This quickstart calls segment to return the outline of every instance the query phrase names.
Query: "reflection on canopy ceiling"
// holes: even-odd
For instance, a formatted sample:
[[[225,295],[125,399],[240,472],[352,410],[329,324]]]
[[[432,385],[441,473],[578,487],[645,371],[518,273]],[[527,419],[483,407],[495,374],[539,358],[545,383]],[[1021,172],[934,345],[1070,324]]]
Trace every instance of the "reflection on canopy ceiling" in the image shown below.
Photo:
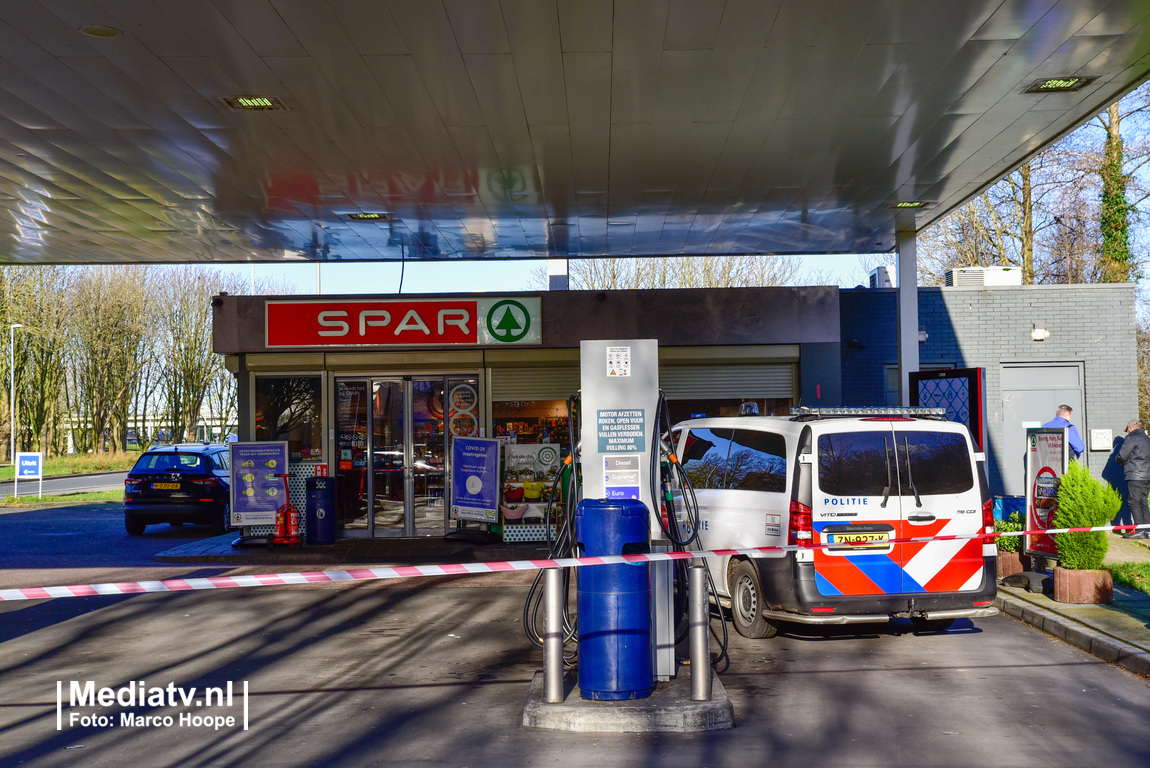
[[[366,260],[877,251],[894,248],[896,230],[921,230],[1138,82],[1150,68],[1150,5],[1130,0],[1062,0],[697,2],[690,0],[380,0],[201,0],[88,3],[30,0],[0,6],[0,260],[23,262]],[[1076,90],[1030,93],[1031,85],[1049,78],[1070,78]],[[897,202],[927,202],[920,209],[896,211]],[[236,96],[264,109],[240,112]],[[95,37],[80,30],[88,24],[106,27]]]

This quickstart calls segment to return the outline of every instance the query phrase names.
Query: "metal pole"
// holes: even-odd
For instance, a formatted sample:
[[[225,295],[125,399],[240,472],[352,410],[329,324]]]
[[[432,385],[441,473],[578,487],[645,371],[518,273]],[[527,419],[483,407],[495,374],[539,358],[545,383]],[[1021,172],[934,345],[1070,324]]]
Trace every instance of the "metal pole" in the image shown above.
[[[564,699],[563,662],[562,581],[562,570],[558,568],[549,568],[544,571],[545,605],[544,664],[544,698],[547,703],[561,703]]]
[[[11,407],[10,414],[11,450],[10,459],[15,469],[16,437],[16,416],[15,405],[16,401],[15,382],[14,351],[14,332],[16,328],[24,328],[23,324],[18,323],[16,324],[10,324],[10,378]]]
[[[691,699],[697,701],[709,701],[711,697],[712,679],[709,646],[709,615],[707,599],[706,571],[702,563],[694,563],[688,568],[689,578],[689,649],[691,664]]]
[[[11,397],[10,406],[10,418],[11,448],[10,459],[14,468],[14,473],[18,472],[18,470],[15,466],[16,433],[15,412],[15,394],[14,343],[14,335],[15,325],[10,325],[10,393]],[[14,491],[15,489],[15,473],[14,475]]]

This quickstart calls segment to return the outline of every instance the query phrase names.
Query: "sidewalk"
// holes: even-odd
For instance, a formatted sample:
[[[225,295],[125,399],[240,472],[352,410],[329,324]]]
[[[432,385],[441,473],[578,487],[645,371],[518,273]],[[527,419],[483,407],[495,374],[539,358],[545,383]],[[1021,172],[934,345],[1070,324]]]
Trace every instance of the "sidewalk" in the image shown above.
[[[1112,605],[1078,605],[1055,602],[1049,595],[1028,592],[1022,589],[999,586],[996,604],[1002,611],[1100,658],[1117,664],[1136,674],[1150,676],[1150,595],[1115,585]],[[1150,562],[1150,544],[1111,536],[1106,563],[1131,562]]]

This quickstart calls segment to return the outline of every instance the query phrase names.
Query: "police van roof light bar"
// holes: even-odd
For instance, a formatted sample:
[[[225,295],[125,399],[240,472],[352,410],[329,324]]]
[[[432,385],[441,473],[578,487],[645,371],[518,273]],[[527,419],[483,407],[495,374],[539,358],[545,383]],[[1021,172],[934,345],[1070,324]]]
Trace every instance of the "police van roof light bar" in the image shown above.
[[[838,417],[896,416],[945,419],[947,414],[944,408],[936,407],[791,407],[790,412],[794,420],[799,420]]]

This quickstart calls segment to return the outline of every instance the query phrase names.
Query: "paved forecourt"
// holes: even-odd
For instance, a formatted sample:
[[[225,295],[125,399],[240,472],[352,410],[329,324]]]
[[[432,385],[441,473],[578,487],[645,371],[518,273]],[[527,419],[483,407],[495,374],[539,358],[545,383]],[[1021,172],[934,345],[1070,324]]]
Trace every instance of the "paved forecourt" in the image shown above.
[[[0,764],[62,765],[82,758],[85,765],[438,765],[581,764],[742,765],[766,761],[780,765],[1081,765],[1084,758],[1113,767],[1150,763],[1143,727],[1150,719],[1150,689],[1145,681],[1004,616],[960,624],[947,633],[915,635],[908,623],[829,629],[801,629],[760,642],[731,635],[731,663],[719,676],[734,706],[736,729],[692,734],[585,734],[523,728],[520,723],[531,679],[542,666],[542,653],[525,639],[519,625],[528,572],[364,583],[273,586],[256,589],[93,597],[0,604]],[[238,692],[248,682],[249,727],[69,727],[57,731],[56,684],[62,682],[65,700],[72,680],[117,689],[133,680],[154,687],[234,689],[236,705],[212,710],[239,716]],[[143,716],[198,711],[177,706],[134,707]],[[115,704],[100,711],[114,716],[126,708]]]

